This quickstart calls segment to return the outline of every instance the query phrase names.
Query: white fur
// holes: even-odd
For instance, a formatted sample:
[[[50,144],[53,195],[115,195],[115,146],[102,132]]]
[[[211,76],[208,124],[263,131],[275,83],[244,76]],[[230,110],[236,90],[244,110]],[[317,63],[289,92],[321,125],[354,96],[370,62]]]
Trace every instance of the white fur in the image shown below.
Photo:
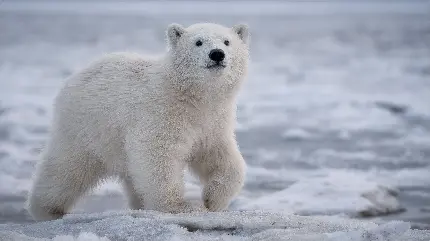
[[[187,28],[172,23],[166,32],[170,49],[164,56],[152,59],[129,53],[118,53],[110,54],[69,78],[55,100],[51,135],[35,173],[33,186],[29,194],[28,211],[37,220],[49,220],[59,218],[69,211],[78,199],[105,178],[116,176],[122,179],[131,209],[148,209],[174,213],[200,210],[219,211],[226,209],[233,198],[243,187],[246,166],[235,140],[234,131],[237,93],[247,72],[248,60],[248,29],[244,24],[229,28],[214,24],[194,24]],[[203,193],[204,207],[195,207],[184,200],[184,169],[187,165],[199,177],[204,186]],[[224,69],[209,69],[205,67],[210,64],[209,51],[215,48],[223,49],[226,55]],[[203,44],[199,47],[194,44],[199,39]],[[229,47],[224,44],[225,40],[231,41]]]

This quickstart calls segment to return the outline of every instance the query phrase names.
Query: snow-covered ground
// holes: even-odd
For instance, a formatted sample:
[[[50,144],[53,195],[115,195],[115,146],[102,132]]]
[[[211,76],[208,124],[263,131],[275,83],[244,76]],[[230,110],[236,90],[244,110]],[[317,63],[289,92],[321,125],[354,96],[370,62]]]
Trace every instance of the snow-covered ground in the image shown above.
[[[318,241],[386,241],[392,240],[401,241],[428,241],[430,237],[429,231],[412,230],[408,222],[393,221],[381,224],[345,219],[337,217],[309,217],[289,215],[282,213],[269,213],[258,211],[183,214],[173,215],[148,211],[146,212],[113,212],[100,214],[80,215],[71,215],[61,220],[24,225],[17,224],[13,225],[0,225],[0,240],[15,241],[108,241],[113,240],[124,241],[145,240],[176,241],[197,240],[201,241],[230,240],[236,241],[267,240],[280,241],[285,240]]]
[[[305,215],[336,215],[350,217],[370,217],[430,224],[430,4],[421,1],[394,3],[380,2],[376,3],[368,2],[337,5],[333,3],[282,4],[278,2],[264,3],[239,1],[237,6],[248,6],[239,11],[219,11],[226,2],[209,5],[201,2],[192,8],[189,2],[170,6],[167,13],[160,12],[162,4],[139,2],[101,5],[101,3],[35,3],[31,1],[6,2],[0,3],[0,222],[28,223],[29,218],[23,206],[38,153],[43,146],[49,127],[52,101],[63,79],[106,52],[130,50],[142,53],[159,53],[165,49],[164,32],[169,23],[176,22],[186,25],[202,21],[210,21],[230,25],[244,21],[250,25],[252,37],[250,74],[239,99],[237,135],[240,147],[249,166],[245,188],[241,194],[231,205],[230,210],[262,210]],[[75,212],[96,212],[126,209],[119,185],[109,181],[76,207]],[[200,188],[196,180],[187,176],[187,196],[194,199],[199,198]],[[34,226],[13,226],[13,229],[42,229],[46,223]],[[131,222],[129,218],[124,217],[117,222]],[[94,230],[89,222],[83,230]],[[362,229],[373,233],[373,225]],[[111,220],[107,217],[99,222],[107,224]],[[172,227],[158,226],[159,230],[166,230]],[[149,222],[140,220],[145,226]],[[290,232],[277,230],[268,232]],[[52,224],[60,225],[61,221]]]

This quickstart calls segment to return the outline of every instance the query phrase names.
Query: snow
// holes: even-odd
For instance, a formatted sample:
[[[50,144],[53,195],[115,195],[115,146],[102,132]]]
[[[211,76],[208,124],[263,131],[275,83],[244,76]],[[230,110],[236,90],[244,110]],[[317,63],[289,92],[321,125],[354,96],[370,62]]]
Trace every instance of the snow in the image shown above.
[[[430,236],[430,231],[419,231],[410,229],[410,223],[395,221],[379,224],[371,222],[344,219],[337,217],[322,216],[308,217],[289,215],[279,212],[274,213],[258,211],[238,211],[214,213],[168,214],[151,211],[125,211],[123,212],[110,212],[91,214],[81,214],[69,215],[61,220],[19,225],[0,225],[0,240],[53,240],[64,241],[73,240],[86,241],[101,240],[105,241],[142,240],[309,240],[369,241],[396,240],[428,240]]]
[[[17,233],[11,232],[4,232],[0,234],[0,240],[17,241],[46,241],[50,240],[55,241],[111,241],[111,240],[105,237],[100,237],[93,233],[85,232],[83,232],[76,236],[68,235],[58,235],[51,239],[39,238],[30,237],[28,236]]]

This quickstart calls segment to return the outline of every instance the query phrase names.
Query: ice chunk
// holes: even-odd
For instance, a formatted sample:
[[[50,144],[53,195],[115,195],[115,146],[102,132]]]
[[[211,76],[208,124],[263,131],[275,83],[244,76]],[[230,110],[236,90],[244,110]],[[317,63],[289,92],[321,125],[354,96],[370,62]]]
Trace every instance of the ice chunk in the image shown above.
[[[296,182],[286,189],[260,198],[245,204],[238,208],[241,210],[252,210],[256,209],[271,210],[282,210],[304,215],[327,214],[331,215],[338,214],[345,214],[351,216],[373,216],[380,215],[402,211],[403,209],[397,198],[397,190],[393,188],[364,178],[364,177],[355,175],[354,172],[332,172],[327,176],[304,178]]]
[[[301,128],[291,128],[282,133],[282,137],[288,140],[303,140],[315,138],[316,136],[309,131],[306,130]]]

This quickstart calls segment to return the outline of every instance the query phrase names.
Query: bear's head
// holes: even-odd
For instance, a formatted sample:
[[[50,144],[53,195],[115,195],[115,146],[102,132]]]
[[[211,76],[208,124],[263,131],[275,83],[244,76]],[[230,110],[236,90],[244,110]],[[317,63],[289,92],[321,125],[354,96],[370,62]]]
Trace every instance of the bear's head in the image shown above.
[[[232,90],[239,86],[247,72],[249,57],[249,35],[247,25],[242,24],[236,25],[230,28],[216,24],[208,23],[198,23],[185,28],[178,24],[172,24],[168,27],[167,36],[169,47],[168,57],[179,78],[191,82],[200,86],[211,87],[213,92],[217,89]]]

